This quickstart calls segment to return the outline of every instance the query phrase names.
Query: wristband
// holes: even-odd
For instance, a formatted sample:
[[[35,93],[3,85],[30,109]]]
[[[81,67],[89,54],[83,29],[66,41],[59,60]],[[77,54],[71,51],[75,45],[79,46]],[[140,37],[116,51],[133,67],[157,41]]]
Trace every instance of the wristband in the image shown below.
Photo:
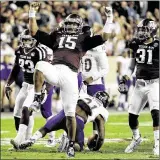
[[[29,10],[29,18],[33,18],[36,17],[36,11],[32,10]]]

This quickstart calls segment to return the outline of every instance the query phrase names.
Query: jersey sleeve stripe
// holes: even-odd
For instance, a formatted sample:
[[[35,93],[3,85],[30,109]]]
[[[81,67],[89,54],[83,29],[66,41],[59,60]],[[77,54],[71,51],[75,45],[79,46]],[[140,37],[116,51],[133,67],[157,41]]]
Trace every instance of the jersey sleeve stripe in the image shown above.
[[[44,51],[44,58],[46,58],[47,54],[47,50],[43,47],[41,47]]]
[[[38,47],[41,51],[42,55],[42,59],[45,59],[45,53],[44,49],[41,48],[43,47]]]
[[[42,60],[43,56],[42,58],[42,52],[38,46],[37,49],[37,50],[39,54],[39,60]]]

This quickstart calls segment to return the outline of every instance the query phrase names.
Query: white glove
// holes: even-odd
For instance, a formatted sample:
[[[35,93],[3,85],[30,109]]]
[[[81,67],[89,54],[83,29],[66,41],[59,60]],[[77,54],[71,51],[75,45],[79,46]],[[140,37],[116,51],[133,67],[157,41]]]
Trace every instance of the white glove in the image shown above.
[[[105,7],[105,13],[107,17],[107,21],[108,23],[112,23],[113,21],[113,12],[112,7]]]

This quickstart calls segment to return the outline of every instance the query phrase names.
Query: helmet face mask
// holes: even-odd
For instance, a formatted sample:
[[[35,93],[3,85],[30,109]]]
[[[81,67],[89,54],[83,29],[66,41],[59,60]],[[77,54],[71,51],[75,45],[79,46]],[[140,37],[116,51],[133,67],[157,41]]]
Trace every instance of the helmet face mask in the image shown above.
[[[24,33],[23,31],[21,35],[20,33],[20,37],[21,47],[28,50],[33,48],[36,44],[37,40],[31,37],[33,36],[29,35],[28,30],[24,30]]]
[[[144,40],[150,38],[151,36],[150,32],[148,27],[144,26],[142,27],[138,27],[137,30],[137,38],[140,40]]]
[[[136,36],[139,40],[148,40],[150,38],[154,38],[156,36],[157,26],[157,25],[153,20],[149,19],[144,19],[137,25]]]
[[[81,17],[75,14],[70,14],[64,21],[64,31],[67,33],[71,34],[75,34],[79,32],[82,32],[83,25],[83,21]]]

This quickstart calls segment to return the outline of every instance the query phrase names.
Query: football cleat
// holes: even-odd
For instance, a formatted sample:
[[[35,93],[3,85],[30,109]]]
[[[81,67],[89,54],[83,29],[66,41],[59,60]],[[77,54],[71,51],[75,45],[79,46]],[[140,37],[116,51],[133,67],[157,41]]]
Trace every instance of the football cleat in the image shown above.
[[[153,151],[154,155],[159,156],[159,145],[155,145],[157,146],[154,146]]]
[[[68,146],[67,149],[66,153],[67,153],[68,158],[72,158],[75,157],[75,151],[73,147]]]
[[[69,144],[69,140],[66,135],[62,135],[61,141],[59,147],[58,148],[58,152],[65,152],[66,151]]]
[[[28,140],[27,140],[21,143],[22,144],[18,147],[21,149],[27,149],[25,148],[30,147],[35,143],[35,139],[30,139]]]
[[[142,141],[141,135],[137,140],[133,138],[131,142],[127,147],[124,152],[127,153],[132,153],[140,144],[143,140]]]
[[[57,141],[55,140],[48,140],[46,145],[44,146],[49,147],[55,147],[57,143]]]
[[[11,139],[10,142],[13,146],[14,149],[19,150],[19,146],[18,142],[15,141],[17,140]]]

